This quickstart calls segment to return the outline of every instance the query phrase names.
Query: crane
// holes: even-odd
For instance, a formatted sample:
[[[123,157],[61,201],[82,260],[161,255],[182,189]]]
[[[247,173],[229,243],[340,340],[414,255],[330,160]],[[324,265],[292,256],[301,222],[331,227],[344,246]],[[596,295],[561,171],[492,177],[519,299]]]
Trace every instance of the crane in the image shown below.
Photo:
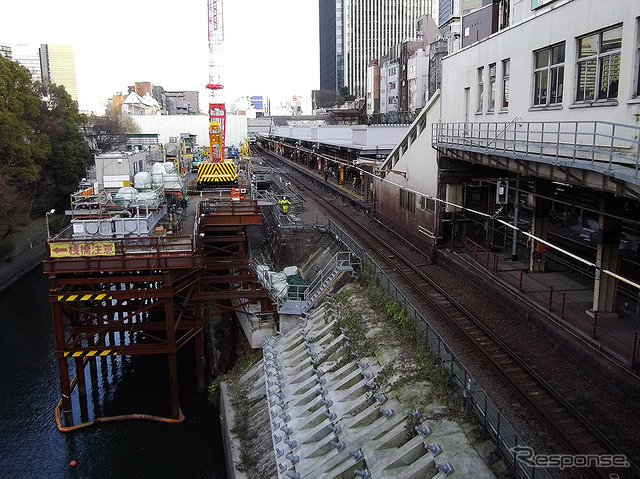
[[[205,186],[213,183],[218,184],[232,184],[237,182],[237,175],[236,166],[232,159],[225,159],[225,152],[226,107],[222,97],[223,84],[221,79],[223,67],[222,58],[222,49],[224,38],[223,11],[223,0],[207,0],[208,12],[209,77],[209,82],[205,87],[210,90],[209,113],[209,129],[210,161],[201,163],[198,167],[198,187]]]
[[[210,90],[209,115],[209,135],[211,150],[211,162],[220,163],[224,161],[224,145],[226,121],[226,110],[225,103],[221,100],[223,87],[221,79],[223,66],[222,61],[222,46],[224,39],[223,10],[223,0],[208,0],[208,35],[209,57],[209,82],[205,87]]]

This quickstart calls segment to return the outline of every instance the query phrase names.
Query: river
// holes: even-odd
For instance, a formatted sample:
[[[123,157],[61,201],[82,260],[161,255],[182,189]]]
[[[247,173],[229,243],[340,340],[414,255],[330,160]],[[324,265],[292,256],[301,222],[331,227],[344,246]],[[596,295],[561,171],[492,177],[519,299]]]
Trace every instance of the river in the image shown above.
[[[57,363],[54,357],[53,327],[48,299],[48,280],[39,266],[0,295],[0,477],[53,479],[62,478],[155,478],[204,478],[221,479],[226,477],[223,449],[218,412],[207,404],[205,394],[196,392],[196,379],[191,352],[179,355],[180,405],[186,419],[180,424],[168,424],[137,420],[99,424],[68,433],[58,432],[54,417],[54,407],[60,397]],[[166,357],[137,356],[127,358],[116,367],[105,368],[99,397],[100,407],[114,413],[125,410],[132,399],[168,404],[168,388],[155,389],[158,383],[163,385],[167,380]]]

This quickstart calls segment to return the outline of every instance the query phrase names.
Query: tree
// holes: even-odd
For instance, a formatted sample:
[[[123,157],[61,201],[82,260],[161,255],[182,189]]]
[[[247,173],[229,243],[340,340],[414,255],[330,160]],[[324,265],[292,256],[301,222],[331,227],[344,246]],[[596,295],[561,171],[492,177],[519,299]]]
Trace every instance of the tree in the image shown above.
[[[333,108],[339,105],[339,97],[338,93],[332,90],[318,90],[314,91],[315,97],[315,106],[318,108]]]
[[[137,125],[130,117],[116,115],[111,112],[103,116],[90,115],[84,130],[85,135],[90,151],[95,154],[104,153],[113,150],[116,146],[125,145],[128,133],[138,133],[139,129]]]
[[[351,94],[348,87],[346,86],[340,89],[339,93],[341,98],[342,96],[342,100],[341,104],[342,104],[346,101],[353,101],[356,99],[355,95]]]
[[[86,175],[86,170],[90,160],[90,152],[86,144],[82,131],[87,121],[86,116],[79,113],[76,104],[63,86],[52,85],[47,88],[43,88],[42,92],[45,99],[41,113],[40,128],[48,136],[51,146],[51,152],[40,163],[43,173],[42,177],[38,183],[38,196],[34,205],[37,211],[46,211],[53,207],[66,208],[69,203],[69,195],[76,190],[79,180]]]
[[[41,169],[39,165],[50,152],[50,144],[46,135],[37,129],[38,122],[41,114],[42,101],[37,95],[36,88],[32,82],[28,70],[17,63],[0,56],[0,172],[7,182],[19,190],[29,191],[31,186],[39,179]]]
[[[0,172],[0,202],[3,206],[0,209],[0,257],[11,249],[7,246],[11,244],[4,241],[14,232],[19,231],[20,227],[24,225],[29,213],[29,202],[24,200],[23,196],[19,190],[10,184],[6,176]]]

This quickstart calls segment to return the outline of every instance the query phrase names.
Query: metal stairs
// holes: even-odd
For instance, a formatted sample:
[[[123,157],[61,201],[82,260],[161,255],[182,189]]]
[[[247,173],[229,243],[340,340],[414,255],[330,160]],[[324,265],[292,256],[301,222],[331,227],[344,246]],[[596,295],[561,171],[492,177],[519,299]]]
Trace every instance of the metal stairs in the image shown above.
[[[361,259],[349,251],[337,252],[333,257],[318,274],[312,283],[305,288],[304,291],[299,291],[297,299],[287,299],[280,307],[279,314],[301,314],[311,309],[318,300],[336,283],[342,278],[345,273],[354,273],[356,268],[360,267],[361,263]]]

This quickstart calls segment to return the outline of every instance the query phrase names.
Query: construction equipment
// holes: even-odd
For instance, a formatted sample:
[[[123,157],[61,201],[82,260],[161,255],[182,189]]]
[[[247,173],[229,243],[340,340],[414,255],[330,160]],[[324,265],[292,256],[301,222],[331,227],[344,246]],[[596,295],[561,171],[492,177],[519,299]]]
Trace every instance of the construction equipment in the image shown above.
[[[199,164],[197,172],[198,176],[197,184],[198,188],[236,184],[238,175],[236,163],[230,158],[225,157],[226,108],[222,96],[223,85],[221,81],[222,65],[222,46],[224,38],[223,15],[223,0],[207,0],[208,8],[209,76],[209,83],[205,87],[211,91],[209,106],[209,132],[210,154],[209,159]]]

